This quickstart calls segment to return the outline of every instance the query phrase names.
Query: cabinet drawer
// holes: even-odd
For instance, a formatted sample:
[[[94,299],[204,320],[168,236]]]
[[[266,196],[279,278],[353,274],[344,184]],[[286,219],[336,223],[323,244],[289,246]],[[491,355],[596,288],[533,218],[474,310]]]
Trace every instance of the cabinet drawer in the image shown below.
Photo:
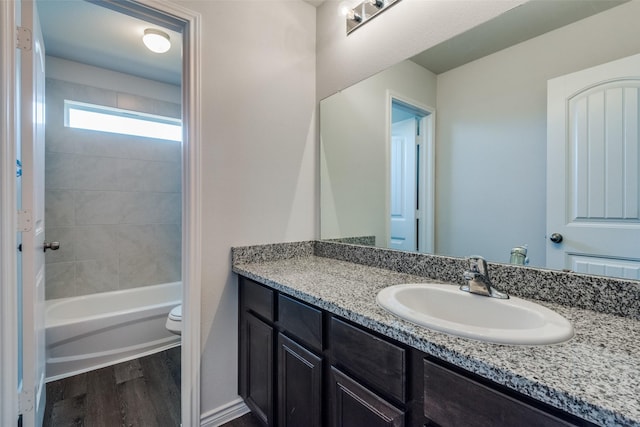
[[[406,399],[406,351],[402,348],[375,336],[359,328],[333,317],[331,318],[330,341],[329,346],[333,357],[336,363],[358,379],[374,387],[378,390],[404,403]]]
[[[318,352],[322,351],[322,311],[306,304],[280,294],[278,297],[278,323],[281,329],[289,332],[296,337],[296,339],[303,342]]]
[[[242,292],[241,296],[244,306],[244,310],[251,311],[255,313],[269,321],[274,321],[274,291],[244,277],[240,277],[241,291]]]
[[[442,427],[453,426],[466,426],[470,427],[491,426],[517,426],[532,425],[544,427],[570,426],[574,425],[506,395],[427,360],[424,360],[424,414],[429,420]]]

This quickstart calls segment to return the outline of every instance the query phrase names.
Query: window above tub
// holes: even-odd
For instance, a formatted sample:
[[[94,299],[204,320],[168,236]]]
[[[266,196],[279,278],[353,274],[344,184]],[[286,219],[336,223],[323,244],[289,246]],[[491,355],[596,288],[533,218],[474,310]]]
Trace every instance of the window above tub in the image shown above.
[[[182,141],[182,124],[181,120],[173,118],[134,111],[68,100],[64,100],[64,118],[66,127],[144,137],[176,141]]]

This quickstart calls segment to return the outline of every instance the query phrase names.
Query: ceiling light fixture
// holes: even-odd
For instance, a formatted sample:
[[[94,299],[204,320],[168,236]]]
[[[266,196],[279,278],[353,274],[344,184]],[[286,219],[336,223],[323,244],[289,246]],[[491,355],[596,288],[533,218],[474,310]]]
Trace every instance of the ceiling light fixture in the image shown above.
[[[153,52],[158,53],[163,53],[168,51],[171,47],[170,38],[168,34],[160,30],[148,28],[144,30],[143,41],[146,47]]]

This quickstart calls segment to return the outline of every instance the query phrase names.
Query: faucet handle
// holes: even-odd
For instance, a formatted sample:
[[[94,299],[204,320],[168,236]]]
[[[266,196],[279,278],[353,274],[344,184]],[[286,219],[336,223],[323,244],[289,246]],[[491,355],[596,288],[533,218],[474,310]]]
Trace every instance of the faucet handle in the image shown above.
[[[483,256],[477,255],[472,255],[467,258],[469,263],[469,267],[471,272],[479,273],[485,275],[488,279],[488,270],[486,261]]]

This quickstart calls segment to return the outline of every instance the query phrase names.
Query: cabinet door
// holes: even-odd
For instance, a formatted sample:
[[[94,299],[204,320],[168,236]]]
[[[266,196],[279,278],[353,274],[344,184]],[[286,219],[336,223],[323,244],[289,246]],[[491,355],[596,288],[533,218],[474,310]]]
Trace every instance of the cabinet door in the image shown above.
[[[272,327],[250,314],[246,313],[242,315],[240,351],[240,370],[241,374],[240,379],[242,383],[240,387],[241,395],[253,413],[266,425],[272,426],[274,413],[273,378],[274,367],[273,362],[274,353],[273,349],[274,333]]]
[[[400,410],[333,367],[332,366],[330,383],[331,391],[330,408],[332,427],[404,427],[404,413]]]
[[[322,359],[283,335],[279,333],[278,340],[278,426],[283,427],[321,427]]]

